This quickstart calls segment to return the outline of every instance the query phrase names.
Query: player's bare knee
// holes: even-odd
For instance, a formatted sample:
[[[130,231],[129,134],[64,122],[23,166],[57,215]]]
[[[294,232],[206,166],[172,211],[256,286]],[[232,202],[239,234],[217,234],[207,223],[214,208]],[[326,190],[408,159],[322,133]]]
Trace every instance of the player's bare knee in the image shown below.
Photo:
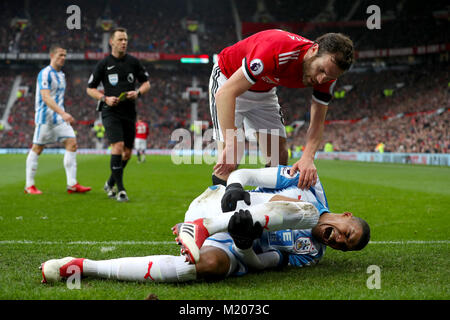
[[[124,150],[124,142],[122,141],[120,142],[116,142],[112,144],[111,149],[112,154],[123,154]]]
[[[70,138],[65,141],[65,146],[66,150],[73,152],[77,151],[77,143],[76,139]]]
[[[37,154],[38,155],[40,155],[44,149],[44,146],[43,145],[39,145],[33,144],[31,150]]]
[[[210,279],[215,278],[222,277],[226,276],[230,265],[230,261],[226,253],[219,248],[211,247],[203,247],[200,252],[200,259],[197,265],[197,272],[199,276]]]

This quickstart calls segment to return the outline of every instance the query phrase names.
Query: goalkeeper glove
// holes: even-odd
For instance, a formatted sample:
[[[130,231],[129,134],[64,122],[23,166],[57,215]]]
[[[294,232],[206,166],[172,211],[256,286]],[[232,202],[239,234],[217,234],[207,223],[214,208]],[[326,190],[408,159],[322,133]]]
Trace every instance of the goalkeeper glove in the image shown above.
[[[243,250],[251,248],[254,240],[260,238],[263,231],[263,228],[259,222],[253,224],[253,220],[251,214],[248,210],[239,210],[239,212],[235,212],[229,221],[228,227],[228,231],[234,241],[236,247]]]
[[[225,193],[221,201],[221,207],[223,212],[227,212],[235,210],[237,205],[237,201],[242,200],[248,205],[251,205],[250,198],[250,193],[244,190],[241,184],[237,183],[232,183],[226,187]]]

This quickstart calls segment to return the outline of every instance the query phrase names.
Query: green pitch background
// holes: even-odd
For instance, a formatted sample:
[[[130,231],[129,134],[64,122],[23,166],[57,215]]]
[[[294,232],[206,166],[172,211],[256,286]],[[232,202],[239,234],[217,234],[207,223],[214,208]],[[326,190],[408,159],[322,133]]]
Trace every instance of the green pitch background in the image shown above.
[[[162,299],[274,299],[450,299],[450,293],[450,168],[429,166],[332,161],[316,161],[332,212],[350,211],[368,221],[372,231],[372,242],[361,252],[339,252],[328,249],[320,264],[310,268],[287,267],[282,271],[270,271],[232,278],[217,282],[195,282],[179,284],[133,283],[83,278],[80,290],[70,290],[64,282],[51,285],[41,284],[40,263],[48,259],[69,256],[101,259],[162,254],[179,255],[179,247],[174,243],[170,228],[176,223],[182,221],[189,203],[209,185],[212,165],[174,165],[169,156],[148,156],[145,164],[137,164],[135,156],[126,167],[125,184],[131,202],[123,203],[108,199],[101,188],[109,174],[109,156],[78,155],[78,179],[81,184],[94,187],[90,193],[69,195],[65,191],[65,175],[62,155],[42,154],[35,183],[44,193],[37,197],[23,194],[26,155],[0,155],[0,299],[144,299],[150,292]],[[377,265],[381,271],[381,289],[369,289],[366,284],[369,277],[367,267]]]

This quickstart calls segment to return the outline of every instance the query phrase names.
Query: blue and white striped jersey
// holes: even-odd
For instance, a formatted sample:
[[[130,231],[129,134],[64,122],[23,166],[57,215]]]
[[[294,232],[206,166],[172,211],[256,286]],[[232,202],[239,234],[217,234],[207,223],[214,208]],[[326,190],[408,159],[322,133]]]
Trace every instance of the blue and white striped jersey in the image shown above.
[[[316,184],[307,190],[302,190],[297,187],[300,175],[298,171],[292,178],[289,173],[291,168],[292,167],[279,165],[277,175],[277,180],[275,188],[261,188],[259,187],[249,192],[254,192],[278,194],[288,197],[312,203],[318,209],[320,214],[325,212],[329,212],[327,199],[326,198],[325,192],[319,178],[317,180]]]
[[[57,71],[50,65],[40,71],[37,78],[35,104],[35,124],[58,124],[64,122],[60,115],[55,112],[49,107],[45,103],[42,98],[41,90],[46,89],[50,90],[50,95],[59,107],[64,110],[64,97],[66,86],[65,74],[61,71]]]
[[[326,246],[320,243],[312,236],[311,229],[305,230],[287,230],[268,232],[264,232],[259,242],[256,246],[255,250],[267,251],[273,249],[279,250],[285,255],[287,254],[290,265],[299,267],[313,265],[317,263],[322,257],[325,252]],[[297,187],[299,179],[299,173],[291,177],[289,174],[290,166],[279,166],[278,170],[276,187],[274,189],[262,188],[258,188],[250,192],[278,193],[288,197],[294,198],[312,203],[318,209],[320,214],[329,212],[327,199],[323,187],[318,179],[317,183],[308,190],[302,190]]]

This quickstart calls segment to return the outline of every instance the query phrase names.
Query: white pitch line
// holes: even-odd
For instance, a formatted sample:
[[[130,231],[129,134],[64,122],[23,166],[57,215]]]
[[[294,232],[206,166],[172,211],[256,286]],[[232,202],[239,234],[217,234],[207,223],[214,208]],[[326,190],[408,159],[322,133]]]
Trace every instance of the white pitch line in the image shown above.
[[[176,244],[176,241],[66,241],[68,242],[60,241],[43,241],[21,240],[0,240],[0,245],[14,244],[18,244],[43,245],[107,245],[163,245]],[[405,240],[403,241],[370,241],[369,244],[394,245],[425,244],[423,245],[436,244],[450,244],[450,240]]]
[[[66,242],[60,241],[41,241],[19,240],[4,240],[0,241],[0,245],[3,244],[29,244],[34,245],[32,244],[41,245],[157,245],[176,244],[176,241],[70,241]]]
[[[369,244],[449,244],[450,242],[450,240],[427,240],[429,241],[423,240],[406,240],[404,241],[369,241]]]

